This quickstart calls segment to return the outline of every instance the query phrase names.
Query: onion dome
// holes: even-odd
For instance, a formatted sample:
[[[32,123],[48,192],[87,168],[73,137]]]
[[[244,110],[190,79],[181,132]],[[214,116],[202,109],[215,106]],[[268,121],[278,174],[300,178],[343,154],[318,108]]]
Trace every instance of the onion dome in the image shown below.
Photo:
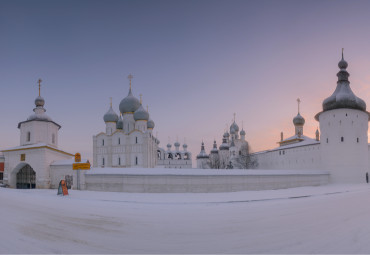
[[[200,153],[197,155],[197,159],[201,159],[203,158],[208,159],[209,157],[210,156],[206,154],[204,146],[204,142],[202,142],[201,149]]]
[[[174,144],[175,147],[179,147],[180,145],[180,144],[177,140]]]
[[[234,121],[230,127],[230,132],[231,134],[232,132],[231,131],[234,130],[234,134],[235,133],[239,132],[239,128],[237,124],[235,123],[235,119]]]
[[[231,135],[226,131],[223,136],[227,138]]]
[[[296,126],[303,126],[305,124],[305,120],[300,114],[299,112],[297,115],[298,116],[295,116],[293,120],[293,124]]]
[[[222,144],[220,145],[219,149],[222,150],[229,150],[229,145],[228,145],[226,136],[224,135]]]
[[[186,150],[188,146],[185,142],[183,145],[183,149]]]
[[[169,143],[167,145],[167,149],[170,150],[171,150],[172,145]]]
[[[149,113],[145,110],[141,104],[140,104],[139,108],[134,112],[134,116],[133,116],[135,121],[143,120],[148,121],[149,117]]]
[[[338,79],[336,88],[334,92],[330,97],[326,98],[323,102],[323,111],[327,111],[335,109],[344,108],[355,109],[363,111],[366,111],[366,103],[361,99],[354,94],[350,87],[350,83],[348,79],[349,75],[346,69],[348,67],[348,63],[344,59],[342,51],[342,58],[338,64],[340,70],[337,74]]]
[[[212,147],[211,153],[218,153],[217,145],[215,140],[214,139],[213,149]]]
[[[107,113],[103,116],[104,122],[117,122],[118,120],[118,116],[114,111],[112,107],[111,105]]]
[[[153,120],[151,119],[149,119],[147,123],[147,128],[149,129],[153,129],[155,126],[155,124]]]
[[[140,100],[133,96],[131,88],[131,86],[127,97],[124,98],[120,103],[119,107],[120,111],[122,114],[127,113],[134,113],[140,106]]]
[[[116,129],[118,129],[122,130],[123,128],[123,120],[121,114],[118,120],[116,125]]]
[[[245,136],[246,134],[246,133],[243,128],[240,132],[241,137],[242,136]]]
[[[35,99],[35,103],[36,107],[40,106],[43,107],[45,103],[45,101],[43,97],[39,96]]]

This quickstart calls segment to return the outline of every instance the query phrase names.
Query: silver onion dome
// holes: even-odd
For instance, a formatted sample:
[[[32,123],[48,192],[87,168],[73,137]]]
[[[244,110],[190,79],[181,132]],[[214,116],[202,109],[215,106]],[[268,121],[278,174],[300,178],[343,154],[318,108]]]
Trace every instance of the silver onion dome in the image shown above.
[[[239,132],[239,128],[237,124],[235,123],[235,119],[234,121],[230,127],[230,132],[231,134],[233,129],[234,130],[234,134],[235,133]]]
[[[105,115],[103,116],[104,122],[117,122],[118,120],[118,116],[114,111],[112,107],[111,106]]]
[[[246,133],[243,128],[240,132],[241,137],[242,136],[245,136],[246,134]]]
[[[123,120],[121,116],[120,116],[118,120],[116,125],[116,129],[118,129],[122,130],[123,128]]]
[[[150,129],[154,129],[155,125],[154,121],[151,119],[149,119],[147,123],[147,128]]]
[[[183,145],[184,150],[185,149],[189,146],[185,143]]]
[[[133,96],[131,88],[130,89],[128,95],[128,96],[121,100],[119,107],[120,111],[122,114],[127,113],[134,113],[140,106],[140,100]]]
[[[149,117],[149,113],[145,110],[141,104],[140,104],[139,108],[134,112],[134,116],[133,116],[135,121],[141,120],[145,120],[148,121]]]
[[[177,140],[174,144],[175,147],[179,147],[180,145],[180,144]]]
[[[296,115],[293,119],[293,124],[296,126],[303,126],[305,124],[305,120],[300,114],[299,112],[297,115],[297,117]]]
[[[35,99],[35,103],[36,107],[40,106],[43,107],[45,103],[45,101],[43,97],[39,96]]]
[[[351,89],[349,79],[348,81],[349,74],[346,69],[348,67],[348,63],[344,60],[342,52],[342,58],[338,64],[340,70],[337,74],[338,79],[336,88],[334,92],[330,97],[326,98],[323,102],[323,111],[325,111],[342,108],[357,109],[357,110],[366,111],[366,105],[365,101],[355,95]]]

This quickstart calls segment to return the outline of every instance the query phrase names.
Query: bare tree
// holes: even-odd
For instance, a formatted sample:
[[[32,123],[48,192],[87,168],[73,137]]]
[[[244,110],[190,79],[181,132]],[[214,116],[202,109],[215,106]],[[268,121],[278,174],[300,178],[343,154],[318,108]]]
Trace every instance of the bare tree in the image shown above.
[[[253,169],[257,168],[258,164],[258,162],[256,158],[250,153],[251,150],[248,144],[244,144],[246,145],[242,145],[241,149],[240,149],[238,157],[236,158],[236,162],[235,162],[238,168],[243,169]]]

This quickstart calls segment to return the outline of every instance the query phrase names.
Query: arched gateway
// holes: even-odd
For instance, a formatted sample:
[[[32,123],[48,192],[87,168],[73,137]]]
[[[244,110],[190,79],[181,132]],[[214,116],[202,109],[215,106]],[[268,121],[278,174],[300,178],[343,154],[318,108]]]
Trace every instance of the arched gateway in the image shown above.
[[[36,173],[29,164],[26,165],[20,169],[16,175],[16,188],[19,189],[35,189],[36,187]]]

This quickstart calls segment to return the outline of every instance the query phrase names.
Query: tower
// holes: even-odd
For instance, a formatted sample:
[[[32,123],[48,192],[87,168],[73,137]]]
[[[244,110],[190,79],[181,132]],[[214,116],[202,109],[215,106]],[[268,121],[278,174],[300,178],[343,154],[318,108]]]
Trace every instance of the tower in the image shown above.
[[[298,138],[299,137],[303,136],[303,127],[305,123],[305,119],[300,115],[300,102],[301,102],[299,98],[297,99],[298,107],[298,112],[297,116],[294,117],[293,122],[293,123],[295,127],[295,134]]]
[[[366,110],[366,106],[365,102],[354,94],[350,88],[349,75],[347,71],[348,64],[344,59],[342,51],[342,58],[338,65],[340,69],[337,74],[338,78],[336,89],[332,95],[323,101],[323,111],[317,114],[314,118],[319,121],[321,136],[321,155],[323,167],[331,172],[331,182],[338,183],[358,183],[365,182],[365,176],[368,169],[368,128],[369,114]]]
[[[106,134],[109,135],[110,135],[116,131],[117,127],[117,122],[119,119],[118,115],[115,112],[112,107],[112,98],[110,98],[110,107],[106,114],[103,117],[103,119],[106,125]]]
[[[198,153],[196,160],[197,158],[197,168],[204,169],[209,168],[209,157],[206,153],[205,151],[204,142],[202,142],[201,146],[201,150],[199,154]]]

